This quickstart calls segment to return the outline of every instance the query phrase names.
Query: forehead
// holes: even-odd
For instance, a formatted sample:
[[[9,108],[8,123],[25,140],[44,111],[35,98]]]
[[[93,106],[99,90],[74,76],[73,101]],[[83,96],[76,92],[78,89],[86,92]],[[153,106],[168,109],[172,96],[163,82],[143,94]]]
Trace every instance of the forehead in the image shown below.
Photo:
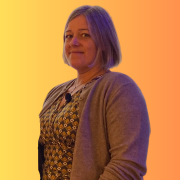
[[[71,31],[76,30],[84,30],[82,29],[86,30],[87,29],[88,31],[89,27],[88,29],[88,23],[85,16],[84,15],[80,15],[74,18],[74,19],[70,21],[66,29],[66,31],[70,31],[71,29]]]

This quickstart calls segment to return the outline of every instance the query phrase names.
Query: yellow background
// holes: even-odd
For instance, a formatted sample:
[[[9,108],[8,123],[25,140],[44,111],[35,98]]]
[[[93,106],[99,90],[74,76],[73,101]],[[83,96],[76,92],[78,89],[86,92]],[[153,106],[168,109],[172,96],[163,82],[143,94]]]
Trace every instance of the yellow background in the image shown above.
[[[83,0],[69,1],[54,0],[50,1],[44,0],[33,0],[29,1],[19,0],[5,0],[0,2],[0,78],[1,91],[0,96],[0,110],[1,114],[0,121],[0,179],[5,180],[17,179],[20,180],[39,180],[38,165],[38,153],[37,144],[40,131],[39,116],[45,98],[47,94],[53,87],[76,77],[76,71],[64,64],[62,59],[63,33],[65,24],[70,13],[77,7],[84,5],[97,5],[101,6],[107,10],[112,18],[117,31],[122,51],[122,62],[118,67],[110,70],[124,73],[133,78],[143,92],[147,104],[151,126],[151,132],[147,162],[147,173],[144,178],[146,180],[180,180],[179,167],[180,169],[180,117],[179,112],[180,94],[179,96],[180,89],[179,85],[180,77],[180,0],[140,0],[134,1],[116,0],[112,1],[96,0],[87,1]]]

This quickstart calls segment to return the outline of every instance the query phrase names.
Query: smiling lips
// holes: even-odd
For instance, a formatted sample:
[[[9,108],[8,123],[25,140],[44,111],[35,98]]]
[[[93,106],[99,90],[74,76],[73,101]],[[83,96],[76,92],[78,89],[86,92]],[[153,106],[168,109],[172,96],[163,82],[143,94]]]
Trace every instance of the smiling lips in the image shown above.
[[[70,52],[70,54],[75,53],[84,53],[82,52]]]

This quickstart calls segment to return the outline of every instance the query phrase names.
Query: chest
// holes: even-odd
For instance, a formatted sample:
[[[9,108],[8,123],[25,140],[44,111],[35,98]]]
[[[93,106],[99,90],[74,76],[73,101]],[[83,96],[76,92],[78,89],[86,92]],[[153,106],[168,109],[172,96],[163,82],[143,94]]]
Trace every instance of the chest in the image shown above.
[[[71,86],[68,90],[68,91],[65,92],[64,96],[61,101],[59,105],[58,104],[58,109],[60,109],[66,102],[66,101],[65,97],[66,93],[70,93],[72,97],[77,91],[78,91],[83,87],[79,87],[75,89],[74,90],[74,85],[72,88]]]

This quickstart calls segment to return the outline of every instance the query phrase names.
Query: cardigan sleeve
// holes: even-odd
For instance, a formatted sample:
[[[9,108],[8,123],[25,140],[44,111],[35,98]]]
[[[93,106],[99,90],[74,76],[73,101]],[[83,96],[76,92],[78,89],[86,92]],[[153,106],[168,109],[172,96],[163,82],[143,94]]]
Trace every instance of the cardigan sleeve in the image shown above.
[[[44,157],[44,145],[41,144],[39,140],[38,141],[38,169],[40,176],[40,180],[42,179],[43,169],[43,165],[45,160]],[[43,105],[43,109],[45,105],[45,104],[47,101],[54,93],[60,85],[53,87],[48,93],[45,99]],[[42,112],[42,109],[39,115],[39,118]]]
[[[145,175],[147,170],[146,165],[146,161],[149,143],[150,127],[149,119],[147,110],[146,103],[140,89],[138,87],[135,83],[130,83],[125,85],[118,89],[115,93],[110,95],[106,108],[107,131],[108,135],[108,139],[110,147],[109,151],[111,157],[110,161],[104,169],[103,174],[101,174],[99,180],[143,180],[143,176]]]
[[[39,140],[38,142],[38,168],[40,175],[40,180],[42,179],[43,168],[44,160],[44,146],[40,144]]]

